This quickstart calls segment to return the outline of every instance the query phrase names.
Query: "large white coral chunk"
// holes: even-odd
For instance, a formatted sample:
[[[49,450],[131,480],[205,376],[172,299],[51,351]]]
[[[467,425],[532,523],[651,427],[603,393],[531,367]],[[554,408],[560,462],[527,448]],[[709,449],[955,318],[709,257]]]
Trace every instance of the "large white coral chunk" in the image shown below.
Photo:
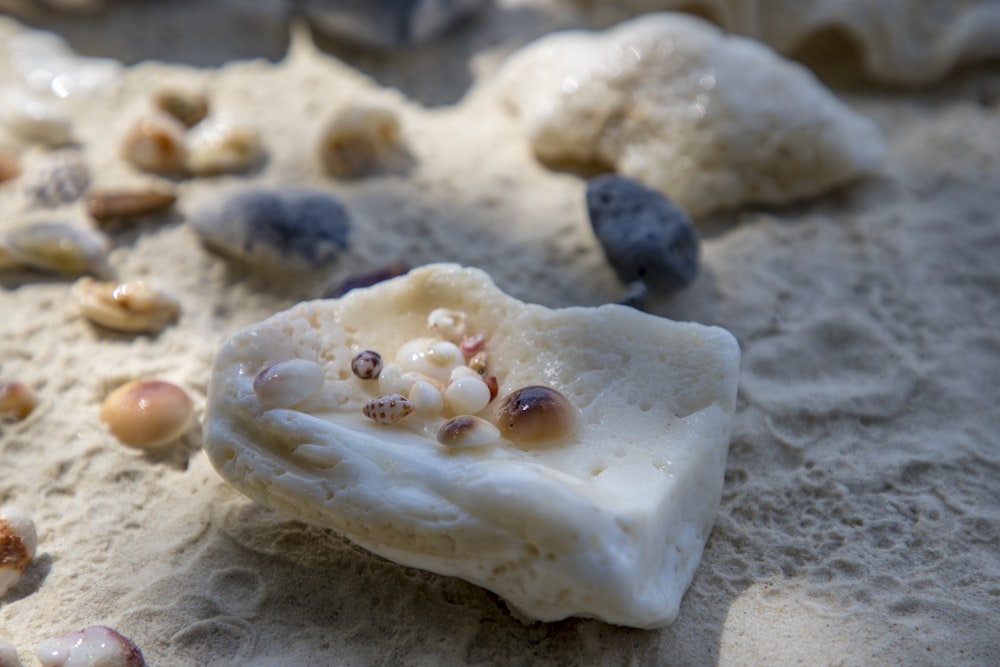
[[[671,623],[698,564],[720,500],[737,387],[739,348],[733,336],[723,329],[662,319],[617,305],[552,310],[505,296],[482,271],[445,264],[431,265],[336,300],[306,302],[233,335],[218,352],[210,386],[206,420],[206,452],[222,476],[250,498],[310,523],[334,528],[367,549],[400,563],[459,577],[491,589],[532,618],[554,621],[574,614],[647,629]],[[490,374],[498,377],[500,396],[525,386],[544,385],[566,396],[575,414],[570,436],[554,443],[525,445],[494,437],[459,449],[440,444],[437,437],[448,416],[412,413],[392,424],[377,423],[362,414],[366,403],[379,395],[378,383],[352,374],[351,359],[366,348],[390,356],[410,339],[427,334],[427,315],[440,307],[467,313],[470,326],[485,335]],[[253,383],[262,370],[292,359],[305,359],[324,368],[323,385],[293,406],[277,408],[260,402]],[[489,420],[499,399],[477,415]]]
[[[695,217],[748,204],[780,204],[823,193],[873,170],[884,157],[885,145],[878,127],[839,101],[806,69],[779,56],[765,46],[743,37],[728,36],[704,20],[682,14],[660,13],[632,19],[602,33],[571,31],[549,35],[515,53],[500,73],[503,96],[519,114],[537,155],[545,161],[603,163],[664,192]]]

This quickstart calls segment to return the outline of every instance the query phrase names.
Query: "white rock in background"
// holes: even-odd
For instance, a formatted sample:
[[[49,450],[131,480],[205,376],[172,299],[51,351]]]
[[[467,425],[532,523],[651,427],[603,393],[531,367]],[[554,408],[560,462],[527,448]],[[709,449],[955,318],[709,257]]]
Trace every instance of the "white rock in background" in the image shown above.
[[[762,44],[737,36],[727,36],[708,22],[683,14],[661,13],[639,17],[601,33],[575,30],[546,36],[514,54],[501,71],[502,94],[520,116],[537,156],[548,161],[604,164],[662,191],[695,217],[748,204],[780,204],[820,194],[874,170],[884,157],[885,145],[878,127],[836,99],[806,68],[781,58]]]
[[[614,9],[641,12],[672,10],[699,10],[727,30],[759,39],[786,55],[794,54],[815,36],[832,31],[842,32],[860,49],[863,67],[871,78],[896,84],[919,85],[940,79],[958,64],[990,60],[1000,56],[1000,4],[994,0],[966,0],[962,2],[931,2],[920,0],[801,0],[778,2],[771,0],[614,0]]]
[[[306,302],[233,335],[218,353],[210,382],[204,447],[221,476],[254,500],[307,522],[335,529],[367,549],[400,563],[466,579],[494,591],[531,617],[547,621],[578,615],[646,629],[671,623],[695,571],[719,505],[735,402],[740,352],[734,337],[723,329],[666,320],[618,305],[557,310],[526,304],[505,295],[479,270],[437,263],[336,299]],[[503,396],[522,388],[547,384],[547,390],[517,392],[544,398],[554,390],[570,401],[566,405],[542,400],[504,429],[533,428],[519,443],[499,437],[488,427],[471,442],[438,435],[449,416],[415,411],[391,424],[379,424],[362,414],[365,404],[381,395],[379,384],[354,376],[349,364],[359,350],[375,350],[390,359],[408,341],[426,334],[428,314],[439,308],[462,310],[479,331],[490,331],[486,347]],[[252,386],[259,371],[294,358],[323,364],[326,380],[321,390],[293,410],[263,404]],[[566,430],[538,432],[547,415],[571,405]],[[489,419],[506,408],[496,401],[477,417]]]
[[[120,78],[123,67],[119,61],[108,58],[82,57],[75,53],[63,39],[53,33],[42,31],[26,31],[8,39],[5,49],[12,69],[19,75],[30,90],[52,94],[58,97],[67,97],[73,95],[86,95],[116,83]]]

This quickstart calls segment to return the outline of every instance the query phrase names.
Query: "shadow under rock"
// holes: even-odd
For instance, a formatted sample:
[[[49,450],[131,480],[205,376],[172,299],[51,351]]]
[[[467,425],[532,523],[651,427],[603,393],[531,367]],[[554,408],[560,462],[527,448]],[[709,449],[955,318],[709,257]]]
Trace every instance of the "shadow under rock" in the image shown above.
[[[21,18],[30,27],[54,32],[62,36],[80,55],[116,58],[128,64],[151,60],[201,67],[218,67],[232,60],[260,58],[277,61],[286,55],[290,40],[287,3],[283,0],[212,0],[211,4],[200,0],[120,0],[110,3],[105,11],[84,15],[49,11],[35,11]]]
[[[36,556],[31,560],[18,583],[0,597],[0,606],[4,603],[12,603],[27,598],[39,590],[51,571],[53,562],[52,556],[47,552]]]

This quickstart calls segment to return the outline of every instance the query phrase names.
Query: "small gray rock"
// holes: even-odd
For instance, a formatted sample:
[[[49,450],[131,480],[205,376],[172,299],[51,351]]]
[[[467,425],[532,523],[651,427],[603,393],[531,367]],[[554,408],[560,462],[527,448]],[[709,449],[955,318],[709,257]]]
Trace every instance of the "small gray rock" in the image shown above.
[[[192,226],[206,245],[220,253],[263,268],[291,271],[308,271],[324,269],[337,259],[347,247],[352,225],[348,211],[337,198],[324,192],[251,189],[239,192],[218,203],[204,208],[193,217]]]
[[[298,4],[318,30],[346,40],[370,46],[386,48],[398,48],[429,41],[446,30],[459,20],[489,5],[492,0],[298,0]]]
[[[609,262],[622,282],[629,287],[636,300],[640,300],[646,288],[654,292],[666,294],[687,286],[696,278],[699,267],[699,241],[689,216],[663,194],[632,179],[614,174],[607,174],[592,179],[587,185],[586,200],[590,222]]]

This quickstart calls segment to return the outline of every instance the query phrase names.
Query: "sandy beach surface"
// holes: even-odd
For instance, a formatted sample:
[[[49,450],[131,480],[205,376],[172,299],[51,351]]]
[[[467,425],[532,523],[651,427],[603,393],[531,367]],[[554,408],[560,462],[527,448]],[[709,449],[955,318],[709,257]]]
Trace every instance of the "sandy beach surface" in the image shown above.
[[[176,180],[179,202],[173,211],[111,230],[111,262],[120,278],[160,280],[181,297],[181,319],[157,336],[113,334],[81,319],[67,280],[25,272],[0,273],[0,380],[21,380],[37,393],[40,405],[24,422],[0,425],[0,503],[28,510],[39,528],[39,552],[20,582],[0,599],[0,639],[15,644],[26,667],[41,640],[94,624],[110,625],[137,643],[150,665],[995,665],[1000,664],[1000,98],[1000,70],[994,62],[955,70],[944,81],[920,88],[875,87],[844,66],[821,71],[843,101],[878,122],[889,148],[880,173],[849,188],[791,206],[743,210],[701,221],[703,273],[689,290],[651,303],[655,315],[722,326],[736,334],[743,351],[739,399],[719,516],[676,623],[648,632],[578,618],[548,624],[523,622],[494,594],[462,581],[394,565],[338,537],[257,506],[224,483],[206,461],[197,427],[177,443],[153,454],[120,445],[97,420],[101,400],[126,380],[156,377],[188,390],[201,418],[213,355],[228,334],[326,290],[349,275],[401,261],[411,266],[446,260],[483,268],[508,294],[547,306],[596,305],[620,299],[624,293],[589,228],[584,201],[585,178],[538,164],[518,125],[499,100],[493,76],[506,54],[541,33],[596,20],[554,2],[507,2],[421,50],[386,55],[345,47],[284,19],[282,3],[124,3],[101,17],[0,18],[0,44],[33,26],[56,31],[83,55],[120,58],[126,65],[118,85],[67,105],[95,187],[156,183],[119,157],[120,138],[162,85],[206,90],[214,111],[236,115],[259,128],[268,159],[248,174]],[[322,188],[340,196],[355,220],[353,249],[324,276],[283,280],[229,262],[202,247],[187,221],[202,203],[242,184]],[[411,160],[395,172],[355,181],[333,179],[318,168],[316,140],[332,109],[350,100],[380,100],[398,111]],[[29,206],[16,179],[0,185],[0,232],[30,221],[59,220],[93,228],[81,202],[46,210]],[[27,164],[45,150],[4,135],[1,140]],[[15,77],[1,64],[0,84]]]

